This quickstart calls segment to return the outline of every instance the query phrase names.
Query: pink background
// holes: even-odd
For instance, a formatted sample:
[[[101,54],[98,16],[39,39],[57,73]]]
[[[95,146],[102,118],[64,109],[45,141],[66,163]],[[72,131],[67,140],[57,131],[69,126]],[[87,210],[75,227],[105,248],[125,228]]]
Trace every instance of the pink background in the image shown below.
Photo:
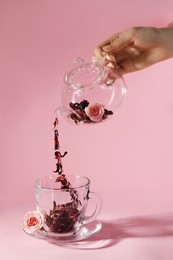
[[[173,178],[173,59],[168,60],[136,73],[129,74],[124,77],[128,87],[128,92],[123,106],[116,117],[108,122],[99,126],[77,127],[70,125],[62,118],[59,129],[61,148],[62,152],[67,150],[68,154],[63,161],[65,173],[85,175],[91,179],[91,189],[101,194],[103,201],[103,207],[99,217],[103,223],[103,230],[97,235],[83,242],[72,245],[66,248],[49,244],[44,241],[37,240],[26,235],[21,228],[21,221],[26,211],[35,209],[34,184],[35,179],[51,174],[55,167],[55,163],[53,151],[53,134],[52,125],[54,117],[54,111],[60,104],[60,96],[64,73],[72,68],[72,61],[79,56],[86,60],[91,58],[95,46],[113,34],[129,27],[138,25],[163,27],[173,19],[173,0],[154,0],[148,1],[126,0],[34,0],[0,0],[0,95],[1,143],[0,166],[1,170],[0,193],[0,218],[1,222],[0,241],[0,253],[1,259],[56,259],[60,257],[64,260],[69,258],[78,260],[82,257],[93,259],[126,260],[173,260],[173,190],[172,186]]]

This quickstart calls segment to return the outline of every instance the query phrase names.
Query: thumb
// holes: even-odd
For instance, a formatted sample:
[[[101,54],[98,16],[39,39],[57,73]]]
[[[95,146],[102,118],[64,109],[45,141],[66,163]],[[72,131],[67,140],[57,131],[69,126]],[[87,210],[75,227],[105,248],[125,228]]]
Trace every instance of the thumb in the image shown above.
[[[103,50],[107,52],[117,52],[126,47],[130,44],[134,42],[135,41],[136,31],[137,31],[136,28],[131,28],[116,34],[109,39],[110,43],[111,44],[105,45],[107,46],[102,47]]]
[[[169,22],[170,23],[166,26],[169,27],[173,27],[173,21]]]

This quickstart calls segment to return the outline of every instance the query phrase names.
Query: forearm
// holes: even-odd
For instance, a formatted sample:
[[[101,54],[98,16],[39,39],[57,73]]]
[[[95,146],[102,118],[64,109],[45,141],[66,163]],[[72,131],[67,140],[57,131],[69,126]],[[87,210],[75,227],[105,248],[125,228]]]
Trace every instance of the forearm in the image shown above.
[[[164,30],[162,32],[162,44],[164,48],[165,52],[165,59],[167,59],[173,57],[173,26],[169,26],[171,27],[167,27],[160,30]]]

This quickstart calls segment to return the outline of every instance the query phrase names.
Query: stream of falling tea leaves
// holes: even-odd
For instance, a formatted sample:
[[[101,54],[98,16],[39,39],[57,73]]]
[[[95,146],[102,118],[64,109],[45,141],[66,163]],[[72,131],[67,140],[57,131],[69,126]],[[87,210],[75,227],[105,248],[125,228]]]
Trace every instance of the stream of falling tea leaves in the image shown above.
[[[71,202],[68,202],[64,204],[57,204],[56,201],[53,201],[53,209],[51,210],[49,216],[46,212],[46,223],[47,225],[50,229],[50,231],[58,233],[65,233],[71,231],[78,220],[79,214],[80,216],[80,211],[78,210],[78,206],[82,204],[78,198],[78,194],[76,190],[72,188],[71,184],[63,173],[63,168],[61,158],[65,156],[68,152],[64,152],[64,154],[61,154],[60,149],[59,138],[58,125],[59,123],[58,118],[55,118],[54,125],[54,142],[55,158],[57,161],[56,166],[56,170],[53,172],[59,175],[57,177],[55,181],[56,182],[60,182],[61,184],[61,189],[67,191],[65,192],[69,192],[71,198]]]

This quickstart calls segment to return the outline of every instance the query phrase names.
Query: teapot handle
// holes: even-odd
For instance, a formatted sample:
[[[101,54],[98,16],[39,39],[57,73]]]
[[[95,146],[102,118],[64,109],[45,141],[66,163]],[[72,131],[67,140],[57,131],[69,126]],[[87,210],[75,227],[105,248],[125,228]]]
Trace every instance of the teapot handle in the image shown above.
[[[108,54],[105,54],[104,58],[104,62],[105,74],[101,82],[101,83],[105,83],[108,86],[112,86],[115,80],[121,76],[117,73],[117,65],[115,57],[110,53],[106,53]]]

